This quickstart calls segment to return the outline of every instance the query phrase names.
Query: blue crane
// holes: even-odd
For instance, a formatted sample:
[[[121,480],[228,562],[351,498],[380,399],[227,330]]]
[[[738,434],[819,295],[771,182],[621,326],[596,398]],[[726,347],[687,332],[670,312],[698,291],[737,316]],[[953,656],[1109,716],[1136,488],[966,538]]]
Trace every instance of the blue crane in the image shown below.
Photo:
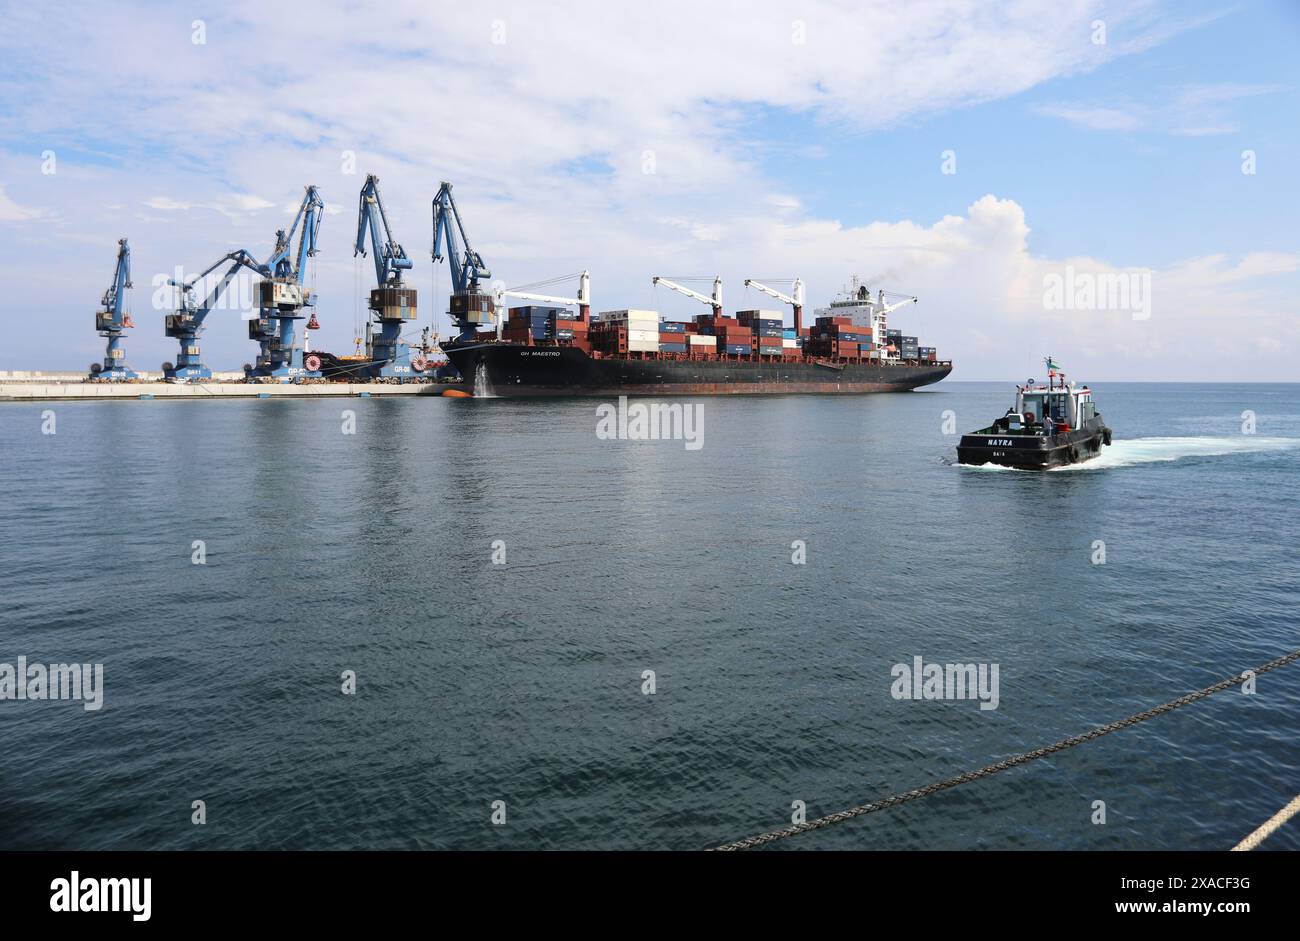
[[[400,341],[403,323],[417,319],[417,291],[403,283],[402,272],[414,266],[402,246],[394,240],[378,187],[378,177],[369,173],[360,193],[358,225],[354,255],[366,256],[367,233],[378,286],[370,291],[369,307],[378,321],[378,333],[367,326],[367,372],[370,377],[396,379],[423,376],[430,367],[422,353],[412,357],[412,347]]]
[[[248,372],[249,376],[287,381],[319,375],[319,356],[305,355],[295,322],[304,318],[303,308],[315,306],[315,295],[303,285],[308,260],[317,253],[317,238],[325,205],[316,187],[309,184],[291,228],[277,231],[275,248],[265,265],[269,272],[258,285],[258,318],[249,322],[249,337],[259,342],[261,349],[255,366]],[[317,325],[313,316],[307,327],[314,330]],[[295,234],[299,237],[296,251],[292,247]]]
[[[132,287],[130,276],[130,250],[127,238],[121,238],[119,244],[114,281],[102,297],[100,311],[96,312],[95,319],[96,329],[100,336],[108,339],[103,363],[93,363],[90,368],[90,378],[117,381],[136,379],[139,375],[125,365],[125,352],[121,345],[123,330],[134,326],[126,308],[126,291]]]
[[[214,309],[233,278],[242,270],[247,269],[265,278],[270,276],[272,269],[259,263],[246,250],[240,249],[226,254],[196,276],[182,283],[169,279],[167,283],[179,288],[181,297],[176,312],[165,317],[165,335],[179,340],[180,349],[176,363],[163,363],[162,368],[166,378],[172,381],[182,381],[211,378],[212,372],[202,361],[197,339],[203,330],[205,318]],[[229,266],[200,304],[196,300],[194,291],[197,285],[218,268],[229,261]]]
[[[471,247],[451,192],[453,186],[444,180],[432,203],[434,239],[432,258],[435,263],[442,261],[444,240],[453,286],[449,314],[458,332],[455,340],[462,342],[474,339],[479,324],[492,325],[495,321],[495,308],[493,295],[480,290],[480,279],[491,278],[491,273],[478,253]]]

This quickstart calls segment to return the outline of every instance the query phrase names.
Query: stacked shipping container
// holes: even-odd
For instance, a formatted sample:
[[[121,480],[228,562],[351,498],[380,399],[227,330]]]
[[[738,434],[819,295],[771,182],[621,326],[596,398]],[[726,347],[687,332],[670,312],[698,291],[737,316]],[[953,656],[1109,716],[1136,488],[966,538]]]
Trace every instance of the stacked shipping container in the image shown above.
[[[657,311],[627,309],[601,312],[592,328],[590,335],[592,347],[603,352],[616,353],[645,352],[658,352],[660,348],[660,325]]]
[[[780,312],[760,310],[738,311],[735,317],[700,315],[693,322],[660,321],[657,311],[627,309],[601,312],[589,323],[563,308],[529,306],[511,308],[503,336],[510,341],[530,344],[537,342],[571,345],[605,354],[620,354],[660,352],[673,355],[768,357],[795,359],[805,356],[860,361],[885,355],[873,345],[871,329],[843,316],[820,316],[802,338],[791,328],[784,328]],[[902,361],[937,363],[937,350],[933,347],[919,347],[917,337],[903,335],[900,330],[887,330],[887,344]]]

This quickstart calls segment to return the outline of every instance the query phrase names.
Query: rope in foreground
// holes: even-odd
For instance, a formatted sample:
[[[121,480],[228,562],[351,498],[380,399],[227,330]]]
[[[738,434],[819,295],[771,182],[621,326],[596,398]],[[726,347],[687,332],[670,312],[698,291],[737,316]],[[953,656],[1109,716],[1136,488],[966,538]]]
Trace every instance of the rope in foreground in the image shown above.
[[[1038,749],[1009,757],[991,765],[899,794],[799,824],[713,847],[711,851],[732,851],[749,849],[919,799],[956,786],[978,780],[1056,753],[1169,712],[1245,682],[1249,676],[1267,673],[1300,659],[1300,649],[1239,675],[1224,679],[1213,685],[1134,715]],[[1300,797],[1284,810],[1300,804]],[[1261,830],[1274,823],[1271,819]],[[1273,828],[1282,824],[1280,820]]]
[[[1277,813],[1233,848],[1232,852],[1253,850],[1261,843],[1278,829],[1300,810],[1300,796],[1297,796]]]

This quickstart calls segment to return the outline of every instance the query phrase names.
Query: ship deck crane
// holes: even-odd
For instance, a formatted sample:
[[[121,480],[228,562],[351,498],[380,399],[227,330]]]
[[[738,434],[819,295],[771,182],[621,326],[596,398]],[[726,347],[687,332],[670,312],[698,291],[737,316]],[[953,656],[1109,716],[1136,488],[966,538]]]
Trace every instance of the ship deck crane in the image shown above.
[[[412,269],[413,263],[393,236],[378,188],[378,177],[369,173],[360,193],[358,225],[354,255],[366,256],[367,233],[378,286],[370,291],[369,309],[378,321],[379,329],[376,333],[368,326],[366,334],[368,375],[382,378],[404,378],[422,374],[430,367],[423,355],[412,356],[412,347],[400,341],[403,323],[417,319],[417,291],[404,283],[401,272]]]
[[[118,240],[119,247],[113,284],[105,291],[101,301],[101,310],[95,314],[96,329],[100,336],[107,338],[105,357],[102,363],[93,363],[90,368],[90,378],[118,381],[137,379],[138,374],[125,365],[125,352],[121,345],[123,330],[135,326],[126,310],[126,291],[132,287],[130,272],[130,249],[126,237]]]
[[[884,290],[878,290],[873,316],[873,328],[878,327],[877,343],[882,346],[887,345],[887,315],[892,312],[910,303],[917,303],[919,299],[915,296],[899,295],[892,295],[901,298],[893,303],[886,303]]]
[[[432,202],[432,215],[434,239],[431,253],[434,264],[442,261],[445,253],[450,268],[453,290],[450,298],[449,315],[457,331],[456,342],[462,342],[474,339],[480,324],[492,325],[496,319],[494,296],[481,290],[480,281],[491,277],[491,272],[470,244],[456,204],[452,196],[452,184],[444,180]]]
[[[317,239],[325,205],[316,186],[309,184],[290,229],[277,231],[275,247],[265,266],[270,272],[258,285],[258,318],[249,322],[249,337],[259,342],[261,349],[255,367],[248,371],[249,376],[284,381],[319,376],[319,356],[304,357],[303,344],[298,335],[296,322],[304,318],[303,308],[315,306],[315,294],[303,284],[309,259],[317,254]],[[318,325],[313,317],[307,328],[315,329]],[[294,234],[298,234],[297,250],[293,249]]]
[[[713,281],[713,291],[712,296],[707,296],[679,284],[666,278],[655,276],[652,280],[653,285],[661,284],[677,292],[711,306],[715,317],[722,317],[722,282],[720,276],[715,277]]]
[[[212,372],[202,361],[197,338],[203,331],[206,318],[236,275],[246,269],[264,277],[270,276],[270,268],[259,263],[246,250],[240,249],[226,254],[194,277],[180,284],[171,278],[167,283],[180,289],[180,299],[176,312],[165,316],[165,335],[179,340],[180,349],[176,363],[164,363],[162,367],[165,377],[172,381],[185,381],[211,378]],[[227,261],[229,266],[200,304],[196,303],[194,292],[196,286]]]
[[[562,278],[511,289],[498,288],[495,292],[494,302],[499,311],[504,307],[504,298],[508,297],[564,306],[578,306],[578,320],[590,320],[590,276],[588,271],[582,271],[577,276],[579,280],[578,296],[574,298],[555,296],[531,292],[524,289],[531,287],[539,287],[566,279]],[[500,332],[500,322],[498,322],[498,332]]]
[[[792,295],[787,295],[772,288],[754,279],[746,279],[743,284],[747,287],[752,287],[792,307],[795,332],[797,337],[801,337],[803,333],[802,322],[802,314],[804,302],[804,285],[801,279],[795,277],[792,281]]]
[[[892,312],[910,303],[917,303],[919,299],[914,296],[891,293],[891,298],[899,298],[895,301],[886,302],[884,290],[878,290],[876,302],[872,302],[869,288],[865,285],[859,284],[855,276],[853,283],[852,293],[858,299],[871,305],[871,323],[876,353],[886,353],[888,346],[887,315]]]

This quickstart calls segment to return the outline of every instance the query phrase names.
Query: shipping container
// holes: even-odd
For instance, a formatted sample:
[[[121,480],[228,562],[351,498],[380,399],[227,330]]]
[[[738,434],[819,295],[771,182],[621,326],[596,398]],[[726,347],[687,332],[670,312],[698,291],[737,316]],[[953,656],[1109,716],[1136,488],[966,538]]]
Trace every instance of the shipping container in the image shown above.
[[[652,319],[657,322],[659,318],[658,312],[653,310],[629,309],[602,311],[598,316],[602,320],[610,320],[614,321],[625,320],[639,320]]]
[[[727,344],[720,346],[720,351],[730,355],[744,355],[752,353],[752,348],[750,344],[746,343],[744,344]]]
[[[672,322],[666,321],[661,323],[659,328],[662,333],[685,333],[687,330],[687,324],[682,322]]]
[[[659,348],[660,352],[671,353],[685,353],[688,349],[687,343],[660,343]]]

